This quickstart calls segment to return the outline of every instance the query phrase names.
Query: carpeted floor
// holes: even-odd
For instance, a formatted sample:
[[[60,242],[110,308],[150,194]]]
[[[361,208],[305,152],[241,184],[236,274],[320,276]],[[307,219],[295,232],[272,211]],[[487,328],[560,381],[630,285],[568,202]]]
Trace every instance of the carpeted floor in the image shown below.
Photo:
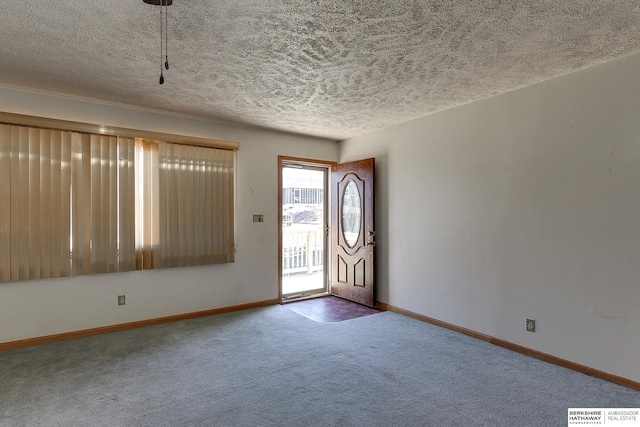
[[[284,304],[284,307],[312,320],[319,322],[337,322],[377,313],[381,312],[380,310],[332,296],[327,297],[315,298]]]
[[[567,426],[567,407],[640,407],[639,392],[517,354],[481,341],[388,311],[337,322],[315,322],[279,305],[0,353],[0,426],[391,426]]]

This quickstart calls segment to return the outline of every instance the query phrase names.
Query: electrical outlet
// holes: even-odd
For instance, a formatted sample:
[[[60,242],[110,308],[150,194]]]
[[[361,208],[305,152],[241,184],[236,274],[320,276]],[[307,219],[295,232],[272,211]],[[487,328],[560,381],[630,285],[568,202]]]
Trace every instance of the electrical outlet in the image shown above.
[[[535,333],[536,331],[536,323],[535,319],[532,319],[526,318],[526,331]]]
[[[264,222],[264,214],[253,214],[253,222],[257,222],[261,223]]]
[[[118,305],[126,305],[126,295],[118,295]]]

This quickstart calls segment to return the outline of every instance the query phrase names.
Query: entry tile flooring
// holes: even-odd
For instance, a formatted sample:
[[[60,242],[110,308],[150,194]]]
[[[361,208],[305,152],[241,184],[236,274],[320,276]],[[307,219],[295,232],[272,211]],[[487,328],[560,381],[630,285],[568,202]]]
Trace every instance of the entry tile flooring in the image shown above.
[[[369,307],[333,296],[329,296],[298,301],[284,304],[284,307],[316,322],[337,322],[377,313],[382,310]]]

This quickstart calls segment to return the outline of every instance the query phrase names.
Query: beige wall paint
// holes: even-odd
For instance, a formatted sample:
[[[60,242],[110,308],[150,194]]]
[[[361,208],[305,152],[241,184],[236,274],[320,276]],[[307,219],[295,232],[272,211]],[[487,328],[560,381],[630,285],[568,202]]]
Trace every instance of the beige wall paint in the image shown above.
[[[232,264],[89,276],[48,280],[38,280],[0,284],[0,342],[4,342],[109,325],[235,305],[278,298],[278,286],[277,155],[283,155],[336,161],[338,156],[338,143],[327,140],[216,123],[124,107],[0,86],[0,111],[129,128],[140,129],[239,142],[241,147],[237,154],[237,245],[236,262]],[[265,223],[252,223],[252,213],[264,213]],[[127,306],[117,307],[117,294],[127,294]]]
[[[640,375],[640,176],[640,54],[342,142],[340,161],[376,156],[378,172],[377,225],[379,245],[379,299],[390,304],[637,381]],[[538,333],[525,333],[525,317],[536,318]]]

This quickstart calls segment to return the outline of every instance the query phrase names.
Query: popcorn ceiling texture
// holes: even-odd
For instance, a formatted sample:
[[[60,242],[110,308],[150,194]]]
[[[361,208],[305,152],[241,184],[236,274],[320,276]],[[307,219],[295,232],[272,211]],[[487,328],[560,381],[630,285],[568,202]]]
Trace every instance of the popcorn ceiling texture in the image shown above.
[[[175,0],[169,11],[169,71],[165,71],[165,84],[160,86],[159,8],[136,0],[117,1],[95,0],[3,0],[0,9],[0,84],[15,85],[190,115],[336,139],[344,139],[558,76],[629,54],[640,50],[640,2],[634,0],[535,0],[489,1],[449,0],[335,0]]]

